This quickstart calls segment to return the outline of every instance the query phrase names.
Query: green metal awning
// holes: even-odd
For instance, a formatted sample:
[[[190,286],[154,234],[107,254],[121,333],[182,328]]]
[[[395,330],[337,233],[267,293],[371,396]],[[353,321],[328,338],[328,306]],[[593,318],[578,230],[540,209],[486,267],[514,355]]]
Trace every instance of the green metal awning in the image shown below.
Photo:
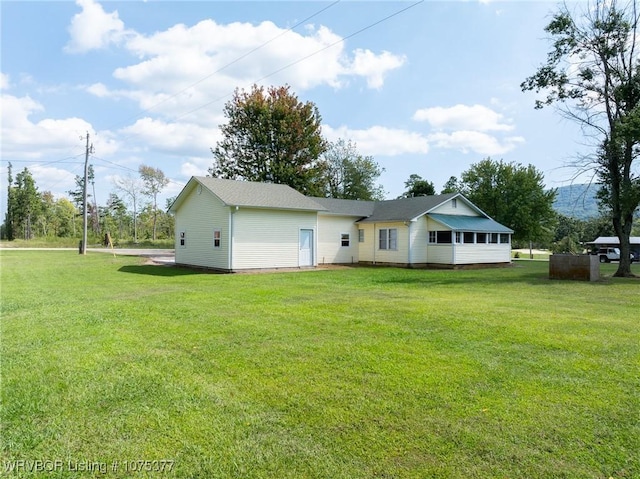
[[[440,223],[453,231],[484,232],[489,233],[507,233],[512,234],[513,230],[487,217],[438,214],[437,214],[433,213],[427,216]]]

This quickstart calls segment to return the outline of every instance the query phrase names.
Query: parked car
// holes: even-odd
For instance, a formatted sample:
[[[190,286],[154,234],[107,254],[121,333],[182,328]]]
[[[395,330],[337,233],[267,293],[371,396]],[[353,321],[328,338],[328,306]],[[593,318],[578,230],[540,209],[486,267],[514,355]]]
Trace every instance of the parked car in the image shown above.
[[[599,257],[599,261],[602,263],[608,263],[612,261],[620,261],[620,252],[619,248],[610,247],[608,248],[600,248],[596,253]],[[630,259],[632,263],[635,259],[633,254],[630,254]]]

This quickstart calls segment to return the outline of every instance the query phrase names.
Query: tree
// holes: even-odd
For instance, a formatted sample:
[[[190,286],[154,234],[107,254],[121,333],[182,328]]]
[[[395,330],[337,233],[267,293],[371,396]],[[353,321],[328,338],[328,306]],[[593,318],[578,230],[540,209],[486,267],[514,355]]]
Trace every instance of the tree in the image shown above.
[[[225,105],[224,110],[228,123],[220,127],[223,138],[212,150],[214,162],[209,172],[213,177],[285,184],[303,193],[317,196],[321,194],[322,169],[318,159],[326,149],[326,143],[321,134],[321,118],[316,106],[310,102],[303,103],[290,91],[289,86],[264,88],[254,85],[250,92],[236,90],[233,99]]]
[[[451,176],[447,182],[445,184],[442,189],[441,194],[454,193],[460,192],[462,188],[456,176]]]
[[[621,258],[615,276],[632,276],[629,255],[634,212],[640,204],[640,178],[633,166],[638,157],[640,144],[640,64],[636,50],[638,21],[640,17],[635,0],[620,6],[616,0],[598,0],[593,4],[589,4],[575,17],[564,5],[553,17],[545,29],[554,39],[546,63],[520,85],[523,91],[546,92],[546,99],[536,101],[536,108],[554,104],[569,118],[579,124],[597,139],[595,153],[578,160],[579,171],[593,171],[600,187],[598,197],[601,205],[609,215],[620,242]]]
[[[138,240],[137,216],[138,208],[138,204],[141,198],[143,186],[139,179],[128,176],[126,177],[122,177],[114,179],[114,185],[117,189],[125,194],[129,199],[133,209],[133,239],[136,244]]]
[[[357,152],[356,144],[340,139],[335,142],[330,142],[322,157],[324,164],[324,192],[326,197],[356,200],[380,200],[384,198],[384,190],[382,186],[375,183],[384,170],[369,156],[363,156]]]
[[[157,196],[162,190],[169,183],[169,179],[165,175],[160,169],[149,166],[141,165],[138,170],[145,188],[141,192],[146,196],[150,197],[153,201],[152,205],[153,211],[153,228],[152,239],[156,241],[157,209]]]
[[[22,172],[18,173],[15,180],[15,186],[12,193],[13,197],[13,209],[12,214],[16,230],[22,229],[24,239],[32,239],[34,235],[32,227],[33,221],[37,216],[41,208],[41,196],[38,191],[31,173],[26,167]]]
[[[54,204],[56,221],[55,228],[56,228],[55,235],[59,237],[72,237],[76,235],[75,226],[75,219],[77,211],[74,205],[67,198],[59,198]]]
[[[435,195],[435,188],[432,182],[425,180],[419,175],[415,174],[411,174],[409,178],[405,183],[405,187],[408,190],[402,195],[398,198],[408,198],[422,196],[428,196]]]
[[[106,206],[103,210],[103,217],[105,221],[105,229],[115,237],[115,233],[114,229],[117,229],[118,237],[123,238],[124,237],[125,227],[129,222],[126,206],[123,200],[115,193],[110,193],[110,194],[107,200]]]
[[[556,194],[555,190],[546,191],[543,181],[543,175],[532,165],[525,167],[519,164],[499,162],[488,158],[472,166],[462,174],[462,193],[482,210],[497,221],[514,229],[514,241],[544,241],[550,238],[555,228],[556,215],[553,209],[553,204]]]
[[[88,182],[93,186],[93,196],[87,189],[87,215],[91,223],[91,228],[96,235],[98,235],[100,231],[100,224],[97,204],[95,194],[95,173],[93,165],[89,164],[87,174]],[[76,189],[67,191],[67,193],[71,198],[72,201],[80,211],[80,215],[82,215],[84,210],[84,193],[83,188],[84,180],[84,176],[76,175],[75,177]],[[93,203],[92,205],[89,198],[93,198]]]

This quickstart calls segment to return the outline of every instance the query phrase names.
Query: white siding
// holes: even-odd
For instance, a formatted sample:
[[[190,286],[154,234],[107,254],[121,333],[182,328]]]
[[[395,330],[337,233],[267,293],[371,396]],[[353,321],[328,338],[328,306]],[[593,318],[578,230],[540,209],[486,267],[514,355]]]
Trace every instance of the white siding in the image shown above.
[[[426,216],[421,217],[415,222],[411,224],[411,264],[422,264],[427,263],[427,254],[428,234]]]
[[[330,215],[320,213],[318,216],[318,253],[317,258],[319,264],[342,264],[357,263],[359,260],[358,225],[354,223],[356,218],[351,217]],[[342,246],[341,237],[343,233],[349,233],[349,247]]]
[[[453,205],[452,200],[449,200],[429,213],[446,214],[458,215],[471,216],[478,216],[478,212],[469,205],[462,197],[457,197],[459,198],[455,198],[456,202],[456,206],[454,209]]]
[[[310,212],[241,208],[233,214],[233,253],[232,270],[299,267],[299,243],[300,229],[312,229],[314,233],[314,258],[317,258],[316,250],[317,244],[317,215],[315,211]],[[314,266],[318,261],[314,259]]]
[[[428,262],[434,264],[446,264],[450,265],[453,264],[453,256],[452,245],[443,245],[429,244],[428,249]]]
[[[460,264],[500,263],[509,263],[511,260],[511,248],[509,244],[455,244],[455,263]]]
[[[228,263],[229,249],[229,208],[223,205],[215,196],[205,189],[198,195],[196,188],[192,189],[176,213],[176,233],[175,255],[177,264],[185,264],[204,267],[222,269],[229,269]],[[221,248],[213,248],[213,229],[221,229]],[[185,247],[180,246],[180,232],[185,232]]]

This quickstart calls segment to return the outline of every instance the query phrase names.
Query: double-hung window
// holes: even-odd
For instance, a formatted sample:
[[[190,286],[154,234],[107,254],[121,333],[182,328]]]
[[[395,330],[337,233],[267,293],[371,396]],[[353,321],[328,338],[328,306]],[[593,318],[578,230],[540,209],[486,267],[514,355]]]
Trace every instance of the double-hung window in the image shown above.
[[[221,230],[216,228],[213,232],[213,245],[214,249],[219,249],[221,246]]]
[[[397,228],[391,228],[387,229],[379,229],[379,250],[397,250]]]
[[[349,247],[350,245],[350,234],[348,233],[341,233],[341,246],[344,247]]]

